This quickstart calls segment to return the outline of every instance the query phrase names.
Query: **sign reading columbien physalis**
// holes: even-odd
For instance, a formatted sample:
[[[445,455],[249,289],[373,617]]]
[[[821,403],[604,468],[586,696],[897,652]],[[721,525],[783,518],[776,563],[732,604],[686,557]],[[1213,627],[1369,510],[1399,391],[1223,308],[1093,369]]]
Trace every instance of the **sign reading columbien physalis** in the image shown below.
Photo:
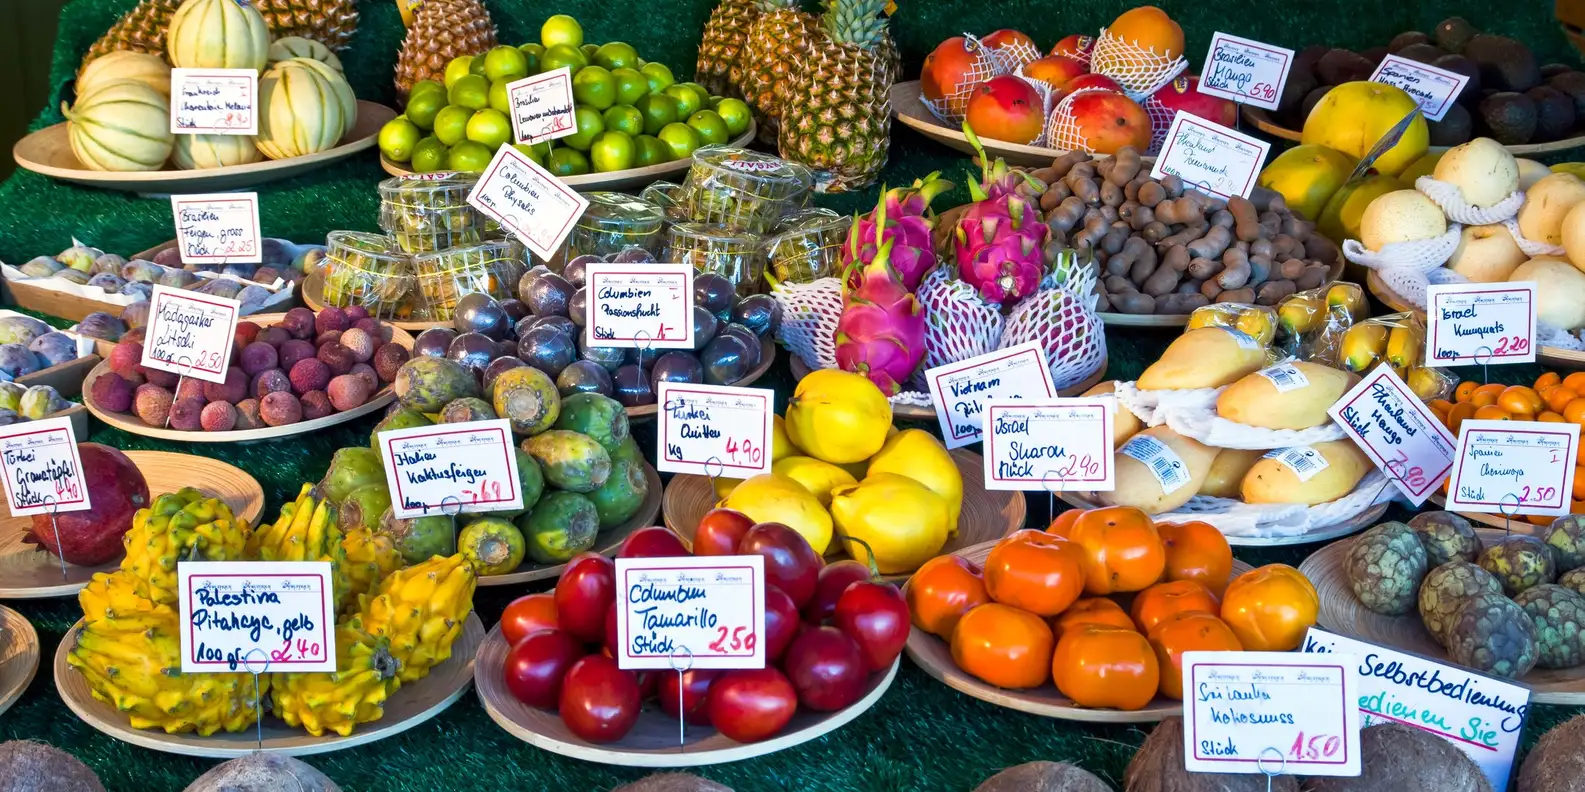
[[[521,241],[543,261],[552,259],[578,219],[588,206],[588,200],[512,146],[501,146],[481,177],[467,196],[468,203],[496,221]]]
[[[141,365],[182,376],[189,376],[209,382],[224,383],[232,352],[235,329],[241,305],[237,300],[155,285],[152,291]]]
[[[88,510],[92,507],[83,474],[79,451],[70,418],[57,417],[9,425],[0,429],[0,473],[3,477],[7,501],[11,515],[17,517]]]

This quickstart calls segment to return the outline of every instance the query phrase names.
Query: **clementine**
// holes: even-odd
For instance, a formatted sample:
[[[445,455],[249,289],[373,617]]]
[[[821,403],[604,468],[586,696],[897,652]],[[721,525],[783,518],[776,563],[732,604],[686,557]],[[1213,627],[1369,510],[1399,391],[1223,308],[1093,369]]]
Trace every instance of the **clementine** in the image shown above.
[[[1156,655],[1160,669],[1160,693],[1165,697],[1181,700],[1183,696],[1181,658],[1185,651],[1242,651],[1243,646],[1229,626],[1213,613],[1191,611],[1176,614],[1158,624],[1149,634],[1148,639]]]
[[[904,589],[913,625],[924,631],[949,640],[957,623],[968,610],[991,601],[985,587],[982,569],[961,556],[945,555],[931,559],[917,570]]]
[[[1156,654],[1145,637],[1137,632],[1114,627],[1090,624],[1077,626],[1065,632],[1057,644],[1051,664],[1051,675],[1059,691],[1083,707],[1138,710],[1149,704],[1158,691],[1160,670]]]
[[[1051,629],[1043,619],[1027,611],[997,603],[989,603],[970,610],[958,622],[952,634],[950,645],[953,660],[960,669],[990,684],[1011,689],[1038,687],[1047,681],[1055,642]]]
[[[985,562],[985,580],[987,593],[993,601],[1024,609],[1040,616],[1051,617],[1062,612],[1075,602],[1084,590],[1085,574],[1085,551],[1076,543],[1054,535],[1031,529],[1023,529],[1003,539],[992,549]]]
[[[1230,584],[1223,597],[1220,614],[1245,648],[1251,651],[1291,651],[1299,645],[1307,629],[1315,624],[1318,611],[1318,595],[1311,582],[1295,568],[1282,564],[1269,564],[1241,575]]]

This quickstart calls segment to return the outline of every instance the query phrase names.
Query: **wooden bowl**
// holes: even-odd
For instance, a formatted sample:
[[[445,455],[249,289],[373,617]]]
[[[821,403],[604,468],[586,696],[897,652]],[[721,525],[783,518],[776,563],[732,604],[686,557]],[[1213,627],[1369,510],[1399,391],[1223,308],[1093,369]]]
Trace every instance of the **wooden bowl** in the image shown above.
[[[219,432],[189,431],[150,426],[133,414],[112,412],[97,406],[90,397],[92,382],[110,372],[108,362],[101,362],[83,382],[84,403],[93,415],[112,427],[143,436],[196,443],[246,443],[276,440],[322,430],[380,411],[396,399],[390,384],[386,384],[365,403],[352,410],[336,413],[317,419],[281,426]],[[276,324],[284,318],[285,313],[253,315],[244,319],[264,327]],[[402,329],[393,327],[392,341],[411,350],[414,338]]]
[[[236,190],[317,170],[375,146],[380,128],[397,115],[395,110],[373,102],[359,100],[357,122],[337,146],[319,153],[279,160],[264,160],[256,163],[198,170],[167,170],[140,172],[111,172],[88,170],[71,151],[66,123],[56,124],[28,135],[14,145],[13,156],[20,167],[61,180],[97,188],[145,193],[206,193]]]
[[[960,127],[949,126],[936,117],[923,103],[920,80],[897,82],[892,86],[890,98],[893,112],[899,122],[938,142],[969,155],[977,154]],[[1068,152],[1064,149],[1011,143],[981,136],[980,141],[989,156],[1003,158],[1009,165],[1039,168],[1050,166],[1053,160]],[[1147,164],[1154,163],[1154,157],[1142,157]],[[1098,159],[1105,159],[1107,155],[1094,155]]]
[[[13,610],[0,606],[0,715],[8,710],[24,692],[35,676],[40,660],[40,643],[36,632],[28,620]]]
[[[24,536],[32,526],[32,517],[11,517],[7,504],[0,503],[0,599],[28,599],[72,596],[88,584],[95,572],[113,572],[118,568],[121,557],[101,566],[85,567],[67,564],[63,578],[60,559],[40,547],[24,541]],[[255,526],[263,511],[264,495],[260,484],[248,473],[227,463],[205,457],[171,452],[134,450],[125,452],[144,475],[152,499],[190,485],[226,502],[235,516]]]
[[[1022,690],[1009,690],[989,684],[959,669],[952,657],[948,642],[914,627],[910,633],[906,647],[907,655],[926,673],[955,690],[996,705],[1041,716],[1066,720],[1100,723],[1144,723],[1157,722],[1167,717],[1182,714],[1182,702],[1157,695],[1144,709],[1130,711],[1086,708],[1076,704],[1049,682],[1037,688]],[[982,566],[996,542],[992,541],[959,550],[956,554]],[[1230,579],[1250,571],[1252,567],[1235,558]]]
[[[319,754],[365,745],[407,731],[433,718],[461,697],[474,677],[474,659],[485,634],[482,622],[476,613],[470,613],[448,659],[434,667],[425,679],[403,685],[385,701],[383,719],[360,726],[347,738],[331,733],[316,738],[299,728],[291,727],[271,715],[264,717],[261,746],[255,726],[238,733],[220,732],[205,738],[192,733],[168,734],[163,731],[132,729],[126,716],[111,705],[94,699],[82,675],[67,664],[67,657],[83,624],[80,620],[59,644],[54,661],[55,684],[63,702],[84,722],[103,733],[127,743],[152,750],[195,757],[231,759],[262,751],[296,757]]]
[[[1284,127],[1273,118],[1267,110],[1249,105],[1241,105],[1242,119],[1262,132],[1284,140],[1299,142],[1302,137],[1302,132]],[[1565,139],[1543,143],[1521,144],[1503,146],[1516,157],[1529,157],[1559,153],[1585,147],[1585,135],[1577,135]],[[1430,146],[1428,152],[1439,153],[1447,151],[1451,147],[1441,146]]]
[[[933,406],[920,406],[892,404],[893,420],[937,422],[938,417]],[[1109,363],[1109,356],[1092,375],[1076,385],[1058,390],[1058,395],[1062,397],[1072,397],[1079,396],[1104,380]],[[813,371],[795,354],[790,354],[789,366],[796,383]]]
[[[1389,503],[1381,503],[1370,508],[1348,521],[1325,527],[1298,536],[1276,537],[1246,537],[1226,536],[1229,545],[1237,547],[1275,547],[1308,544],[1335,539],[1363,530],[1374,525],[1387,510]],[[1100,508],[1105,505],[1094,499],[1090,493],[1076,492],[1057,493],[1057,497],[1073,506],[1084,509]]]
[[[1448,656],[1446,651],[1427,631],[1417,613],[1400,616],[1386,616],[1370,611],[1358,602],[1350,587],[1345,567],[1349,545],[1354,541],[1351,537],[1326,546],[1304,560],[1298,568],[1313,584],[1319,596],[1318,624],[1328,630],[1346,636],[1415,654],[1440,662],[1456,665]],[[1585,705],[1585,666],[1568,669],[1536,669],[1514,681],[1531,688],[1531,703],[1576,706]],[[1507,535],[1501,530],[1476,528],[1478,534],[1485,543],[1500,541]]]
[[[843,726],[871,708],[889,688],[897,672],[900,658],[887,671],[871,674],[865,694],[851,706],[834,713],[816,713],[801,708],[784,730],[768,740],[746,744],[735,742],[706,726],[689,726],[679,744],[678,721],[647,705],[632,730],[619,741],[596,745],[571,734],[555,711],[532,708],[518,700],[506,689],[501,671],[509,648],[498,624],[484,641],[475,664],[475,686],[484,709],[497,724],[516,737],[546,751],[586,761],[632,767],[678,768],[720,764],[762,756],[816,739]]]
[[[627,521],[606,531],[601,532],[597,540],[596,552],[609,557],[614,556],[624,540],[632,533],[640,528],[655,525],[655,519],[661,510],[663,485],[658,472],[646,462],[644,468],[648,491],[637,512]],[[478,586],[499,586],[517,584],[540,580],[559,578],[566,565],[537,565],[530,559],[526,559],[518,569],[510,573],[500,575],[482,576],[478,578]]]
[[[998,539],[1024,527],[1027,508],[1023,493],[1015,491],[992,491],[984,489],[982,456],[962,448],[950,451],[963,480],[964,496],[957,535],[949,539],[938,555],[951,554],[967,547]],[[666,525],[691,547],[700,520],[717,502],[709,477],[694,475],[676,475],[665,491],[664,510]],[[828,561],[849,558],[834,537],[827,554]],[[902,583],[910,574],[884,576],[890,580]]]

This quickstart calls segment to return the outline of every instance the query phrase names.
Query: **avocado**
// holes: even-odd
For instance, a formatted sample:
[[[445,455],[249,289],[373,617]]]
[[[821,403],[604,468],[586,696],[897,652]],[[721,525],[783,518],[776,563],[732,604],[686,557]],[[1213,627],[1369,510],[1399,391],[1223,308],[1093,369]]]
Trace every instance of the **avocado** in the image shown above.
[[[1304,118],[1301,112],[1303,99],[1320,85],[1310,71],[1292,71],[1284,85],[1277,111],[1277,117],[1293,128],[1301,128]]]
[[[1443,50],[1431,44],[1414,44],[1394,52],[1400,57],[1422,63],[1429,64],[1434,63],[1437,59],[1449,54]]]
[[[1461,17],[1450,17],[1437,25],[1434,31],[1434,38],[1437,45],[1451,53],[1461,53],[1466,45],[1479,31],[1470,23]]]
[[[1524,94],[1536,103],[1536,127],[1532,140],[1536,142],[1547,142],[1561,139],[1569,136],[1575,128],[1576,112],[1574,103],[1569,96],[1556,89],[1544,85],[1532,88]]]
[[[1449,53],[1434,60],[1431,65],[1442,69],[1460,74],[1470,78],[1457,98],[1459,102],[1472,105],[1477,104],[1480,94],[1481,86],[1479,66],[1467,57],[1463,55]]]
[[[1479,106],[1479,112],[1486,128],[1494,139],[1505,145],[1517,145],[1529,142],[1535,134],[1537,123],[1537,109],[1535,101],[1525,94],[1510,92],[1498,92],[1484,99]]]
[[[1565,64],[1555,62],[1540,66],[1539,72],[1544,82],[1558,75],[1575,71],[1574,68]]]
[[[1430,146],[1451,147],[1468,142],[1473,136],[1473,120],[1467,108],[1463,104],[1454,103],[1448,109],[1440,121],[1427,121]]]
[[[1307,119],[1314,108],[1331,89],[1331,87],[1323,85],[1314,89],[1307,94],[1301,104],[1301,118]]]
[[[1562,74],[1556,75],[1548,79],[1547,85],[1560,91],[1571,98],[1575,104],[1576,118],[1585,118],[1585,73],[1573,71]]]
[[[1376,64],[1359,54],[1344,49],[1331,49],[1318,62],[1315,71],[1321,83],[1325,85],[1340,85],[1347,82],[1367,80],[1373,72]]]
[[[1419,44],[1431,44],[1431,37],[1422,31],[1405,31],[1394,37],[1388,44],[1389,51],[1396,53],[1409,46]]]
[[[1387,47],[1373,47],[1360,52],[1361,56],[1370,62],[1375,65],[1379,65],[1384,58],[1392,51]]]
[[[1289,79],[1291,80],[1296,73],[1306,73],[1315,78],[1315,68],[1319,61],[1331,49],[1323,45],[1310,45],[1300,50],[1294,57],[1294,61],[1290,71]]]
[[[1483,86],[1501,91],[1523,92],[1539,84],[1541,79],[1534,55],[1524,44],[1512,38],[1488,34],[1477,34],[1469,40],[1462,53],[1479,65]]]

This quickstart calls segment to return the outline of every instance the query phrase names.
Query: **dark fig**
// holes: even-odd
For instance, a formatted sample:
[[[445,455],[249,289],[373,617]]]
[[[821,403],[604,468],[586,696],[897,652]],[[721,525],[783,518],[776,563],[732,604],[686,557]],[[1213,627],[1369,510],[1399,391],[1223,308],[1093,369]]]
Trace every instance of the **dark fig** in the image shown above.
[[[579,392],[592,392],[607,396],[613,394],[613,382],[611,374],[603,367],[596,363],[588,360],[580,360],[569,365],[556,376],[556,386],[563,397]]]
[[[505,316],[507,325],[513,327],[523,319],[530,315],[527,305],[520,300],[513,298],[498,301]]]
[[[736,299],[735,286],[726,278],[717,274],[706,272],[696,276],[694,280],[695,304],[703,307],[722,321],[727,321]]]
[[[718,333],[717,338],[724,336],[734,336],[743,341],[748,350],[746,357],[750,370],[761,363],[761,340],[753,331],[743,324],[729,323]]]
[[[580,357],[584,360],[592,361],[602,366],[609,372],[613,372],[626,361],[627,353],[624,348],[604,347],[583,347]]]
[[[567,316],[568,303],[575,289],[566,279],[554,273],[548,272],[541,275],[530,284],[528,290],[521,296],[533,314],[542,316],[546,315]]]
[[[777,331],[781,318],[781,305],[775,298],[765,294],[757,294],[746,297],[733,307],[731,314],[732,321],[747,327],[760,337]]]
[[[514,355],[495,358],[484,370],[482,382],[485,399],[493,400],[492,386],[501,373],[510,369],[522,367],[528,364]]]
[[[496,300],[487,293],[476,292],[465,295],[458,300],[454,309],[454,328],[459,334],[479,333],[498,340],[506,336],[506,315]]]
[[[749,362],[748,344],[736,335],[722,334],[710,342],[700,354],[700,363],[703,368],[704,382],[715,385],[727,385],[742,379],[752,367]]]
[[[452,342],[457,336],[456,331],[446,328],[432,328],[422,332],[415,338],[412,351],[414,357],[445,357]]]
[[[457,336],[448,347],[446,357],[477,372],[482,372],[496,356],[497,349],[495,341],[482,333],[465,333]]]
[[[526,363],[542,371],[553,378],[575,360],[577,356],[574,342],[572,338],[555,327],[547,325],[541,325],[528,330],[519,340],[516,355]]]
[[[586,281],[586,269],[589,264],[596,263],[601,263],[601,259],[598,255],[587,254],[576,257],[567,262],[561,275],[574,287],[582,288]]]
[[[721,321],[712,313],[702,306],[696,305],[693,310],[694,350],[700,350],[714,338],[721,325]]]
[[[651,370],[651,387],[658,392],[658,382],[678,382],[698,384],[703,382],[703,368],[699,360],[691,354],[681,351],[671,351],[660,356]]]
[[[588,306],[586,289],[579,287],[569,299],[568,304],[568,318],[579,327],[584,327],[586,323]]]
[[[625,407],[632,407],[656,403],[656,395],[647,370],[637,365],[625,365],[617,369],[613,377],[614,398]]]

